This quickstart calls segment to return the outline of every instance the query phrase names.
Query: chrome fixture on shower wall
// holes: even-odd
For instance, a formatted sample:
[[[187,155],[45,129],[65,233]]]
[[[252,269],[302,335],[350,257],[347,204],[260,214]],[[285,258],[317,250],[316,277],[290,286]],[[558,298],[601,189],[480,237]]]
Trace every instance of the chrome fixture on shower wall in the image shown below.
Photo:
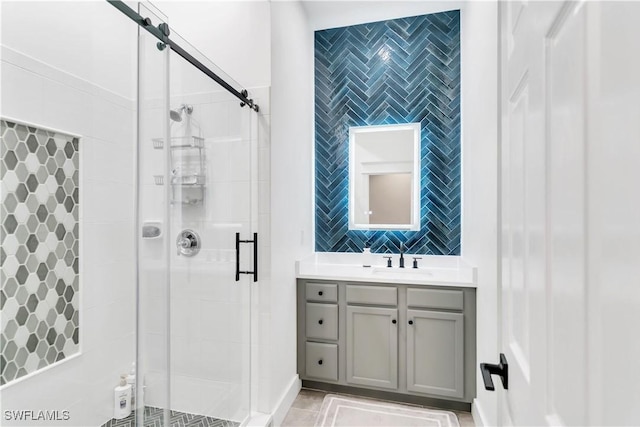
[[[190,229],[185,229],[180,232],[177,237],[176,242],[177,251],[177,255],[181,256],[191,257],[195,256],[201,249],[201,240],[199,235],[194,230]]]
[[[192,105],[182,104],[178,109],[174,110],[170,110],[170,118],[175,122],[181,122],[183,113],[186,113],[187,115],[191,115],[193,111],[193,107]]]

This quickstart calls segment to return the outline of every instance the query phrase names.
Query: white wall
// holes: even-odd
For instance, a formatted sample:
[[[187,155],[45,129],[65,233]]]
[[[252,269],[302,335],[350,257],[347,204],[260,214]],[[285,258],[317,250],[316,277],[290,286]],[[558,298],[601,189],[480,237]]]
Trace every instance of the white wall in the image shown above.
[[[19,50],[23,54],[39,60],[57,69],[62,70],[82,80],[90,81],[94,85],[130,99],[135,97],[136,50],[135,39],[137,31],[132,22],[112,6],[103,1],[80,1],[76,2],[54,1],[35,1],[31,2],[3,0],[0,4],[2,16],[1,43]]]
[[[637,24],[637,18],[640,14],[640,2],[602,2],[589,4],[587,25],[587,101],[586,120],[588,134],[583,146],[586,152],[587,249],[586,309],[588,393],[588,420],[595,425],[640,425],[640,415],[637,410],[640,394],[640,342],[637,338],[637,326],[640,322],[640,277],[637,272],[640,255],[640,193],[637,185],[640,180],[640,127],[637,122],[640,115],[640,85],[637,80],[640,73],[640,57],[628,53],[640,50],[640,28]]]
[[[135,38],[129,40],[130,46],[122,39],[110,46],[104,42],[101,52],[90,50],[89,45],[100,38],[82,24],[68,30],[71,17],[93,22],[102,20],[99,25],[119,29],[119,21],[112,16],[108,3],[77,8],[77,3],[2,3],[1,115],[21,121],[81,135],[80,146],[80,335],[81,355],[2,388],[2,410],[70,410],[71,420],[63,425],[85,426],[102,424],[113,415],[113,390],[121,373],[128,371],[134,358],[134,292],[133,211],[134,105],[127,95],[133,86],[130,71],[135,68],[130,55],[135,46]],[[79,35],[74,30],[82,28],[87,32],[71,46],[64,44]],[[42,25],[35,34],[27,32],[33,23]],[[121,79],[106,78],[109,72],[118,74]],[[101,69],[110,59],[114,59],[108,69]],[[59,19],[50,19],[54,10]]]
[[[498,163],[498,117],[497,113],[498,93],[498,40],[497,3],[468,1],[461,10],[461,68],[462,178],[462,257],[477,268],[477,343],[476,386],[477,394],[473,410],[476,424],[497,425],[497,393],[485,391],[478,366],[480,362],[498,363],[498,310],[497,299],[498,261],[497,257],[498,183],[497,179]]]
[[[295,260],[312,252],[312,200],[313,194],[312,179],[313,137],[313,33],[307,23],[300,2],[273,2],[271,11],[272,65],[271,164],[271,238],[272,242],[271,325],[269,372],[271,385],[270,402],[272,410],[278,407],[284,408],[285,413],[277,412],[274,417],[275,426],[281,422],[291,402],[285,399],[292,397],[287,392],[296,387],[296,302]]]
[[[462,8],[465,2],[457,0],[443,1],[357,1],[342,0],[324,1],[319,0],[313,1],[302,1],[310,27],[314,30],[333,28],[405,17],[417,16]]]
[[[266,0],[233,1],[229,0],[203,1],[161,1],[154,2],[167,16],[171,28],[212,61],[231,78],[245,88],[269,86],[271,81],[270,32],[270,3]]]

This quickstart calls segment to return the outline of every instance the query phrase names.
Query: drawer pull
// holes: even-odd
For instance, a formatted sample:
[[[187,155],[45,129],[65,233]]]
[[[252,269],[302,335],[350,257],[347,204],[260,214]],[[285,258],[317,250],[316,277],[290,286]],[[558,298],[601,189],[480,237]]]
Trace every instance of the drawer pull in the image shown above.
[[[409,320],[408,323],[409,325],[413,325],[414,321],[413,323],[413,320]]]
[[[323,323],[323,319],[320,319],[318,322],[318,324],[322,325]]]
[[[318,291],[318,295],[321,296],[323,295],[323,291]]]
[[[319,361],[318,359],[318,364],[321,365],[323,364],[323,360],[321,358]]]
[[[396,324],[397,322],[396,318],[395,320],[394,318],[392,321],[392,324]]]

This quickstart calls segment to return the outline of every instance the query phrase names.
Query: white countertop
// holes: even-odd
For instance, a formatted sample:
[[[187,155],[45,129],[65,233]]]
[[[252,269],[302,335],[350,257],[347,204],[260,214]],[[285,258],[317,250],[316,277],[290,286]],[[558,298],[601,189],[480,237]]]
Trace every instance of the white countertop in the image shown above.
[[[429,285],[467,287],[476,287],[476,269],[464,261],[461,257],[451,256],[436,256],[420,255],[419,268],[415,269],[411,268],[413,254],[405,254],[405,269],[398,268],[398,261],[399,255],[393,254],[393,268],[386,268],[386,260],[382,257],[388,254],[374,254],[372,267],[362,267],[362,254],[354,253],[316,253],[311,256],[296,262],[296,273],[298,278],[326,280],[356,281],[386,283],[420,285]]]

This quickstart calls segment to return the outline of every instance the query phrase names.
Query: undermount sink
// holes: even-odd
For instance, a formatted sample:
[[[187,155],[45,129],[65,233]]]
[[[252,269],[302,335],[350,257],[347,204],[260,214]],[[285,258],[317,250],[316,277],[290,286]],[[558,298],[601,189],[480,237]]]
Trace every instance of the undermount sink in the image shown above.
[[[375,267],[373,270],[373,274],[380,275],[391,275],[414,276],[432,276],[432,273],[425,269],[407,267],[403,268],[395,267],[387,268],[389,267]]]

